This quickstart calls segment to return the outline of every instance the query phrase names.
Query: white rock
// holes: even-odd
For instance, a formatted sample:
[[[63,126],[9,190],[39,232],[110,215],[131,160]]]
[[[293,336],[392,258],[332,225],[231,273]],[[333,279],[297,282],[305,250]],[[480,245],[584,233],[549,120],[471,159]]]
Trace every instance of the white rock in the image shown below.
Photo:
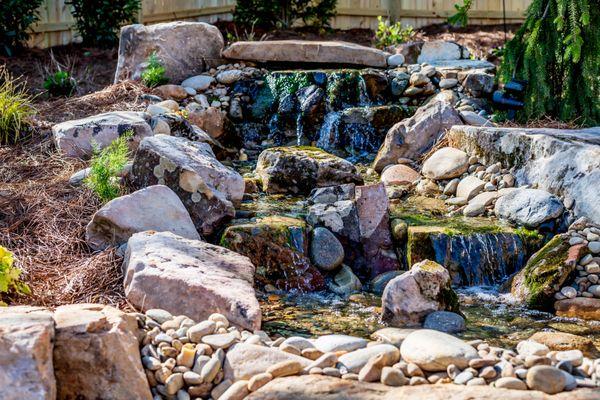
[[[411,362],[416,364],[422,369],[426,371],[446,371],[447,367],[452,364],[461,369],[466,368],[470,360],[480,357],[477,352],[472,346],[457,338],[442,332],[426,329],[422,329],[409,334],[403,342],[400,348],[402,359],[407,362]]]
[[[203,91],[209,88],[211,84],[215,82],[215,78],[211,76],[205,75],[198,75],[186,79],[180,84],[185,87],[189,87],[197,91]]]
[[[524,357],[535,355],[536,356],[544,356],[549,352],[549,348],[545,345],[531,340],[526,340],[518,343],[516,348],[519,355],[521,355]]]
[[[449,179],[458,177],[468,170],[468,155],[463,151],[450,147],[444,147],[433,153],[423,164],[422,173],[425,177],[436,180]]]
[[[317,339],[313,341],[314,347],[323,352],[323,353],[341,351],[353,351],[367,346],[367,340],[361,338],[345,335],[334,334],[332,335],[326,335],[318,337]]]
[[[387,59],[387,63],[389,67],[396,67],[400,66],[404,64],[405,60],[404,56],[401,54],[396,54],[389,56]]]
[[[474,197],[481,192],[486,182],[474,176],[469,175],[460,181],[457,187],[456,197],[461,197],[470,200]]]

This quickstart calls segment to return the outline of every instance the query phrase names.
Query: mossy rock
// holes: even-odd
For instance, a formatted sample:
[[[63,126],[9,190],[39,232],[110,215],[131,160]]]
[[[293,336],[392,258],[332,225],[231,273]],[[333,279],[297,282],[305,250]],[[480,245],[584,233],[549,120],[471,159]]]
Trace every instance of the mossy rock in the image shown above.
[[[529,259],[525,267],[514,276],[511,287],[511,293],[518,299],[525,302],[529,307],[538,309],[547,310],[551,309],[554,301],[553,295],[563,286],[575,269],[577,262],[567,262],[569,258],[569,250],[571,247],[568,242],[568,235],[562,234],[554,237],[542,248]]]

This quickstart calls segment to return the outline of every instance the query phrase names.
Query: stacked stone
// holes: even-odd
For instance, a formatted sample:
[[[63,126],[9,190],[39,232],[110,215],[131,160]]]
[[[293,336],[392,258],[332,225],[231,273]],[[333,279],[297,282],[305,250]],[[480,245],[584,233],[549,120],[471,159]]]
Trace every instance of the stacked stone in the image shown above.
[[[577,263],[576,270],[576,275],[572,283],[563,287],[555,295],[555,299],[559,300],[568,299],[572,299],[577,297],[600,298],[600,226],[592,224],[588,221],[584,225],[576,223],[572,224],[568,232],[570,236],[569,243],[572,246],[582,246],[584,250]]]
[[[378,382],[390,386],[395,386],[452,383],[467,386],[488,385],[500,388],[524,390],[537,390],[552,394],[581,387],[598,387],[600,382],[600,359],[586,358],[580,350],[552,351],[544,344],[528,340],[519,343],[515,351],[494,347],[480,340],[465,342],[453,336],[437,331],[388,328],[374,334],[375,341],[342,335],[328,335],[313,339],[298,337],[272,339],[263,331],[252,332],[231,326],[222,314],[212,314],[207,320],[197,323],[184,316],[174,316],[164,310],[154,309],[139,317],[139,321],[145,333],[141,345],[142,362],[154,399],[187,399],[208,398],[226,400],[241,399],[278,377],[307,374],[320,375],[364,382]]]

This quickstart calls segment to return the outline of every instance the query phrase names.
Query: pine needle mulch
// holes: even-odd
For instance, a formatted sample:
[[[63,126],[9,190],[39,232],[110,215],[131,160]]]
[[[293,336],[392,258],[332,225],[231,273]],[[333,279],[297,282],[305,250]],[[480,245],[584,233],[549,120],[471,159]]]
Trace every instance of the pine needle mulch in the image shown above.
[[[38,104],[38,133],[26,141],[14,146],[0,146],[0,244],[14,253],[17,267],[22,268],[24,281],[31,287],[32,294],[28,296],[12,296],[2,299],[12,305],[20,304],[46,306],[51,308],[64,304],[91,302],[109,304],[125,309],[131,309],[124,296],[121,266],[122,260],[113,249],[93,253],[85,243],[85,227],[101,204],[93,193],[84,187],[72,187],[68,182],[70,175],[86,166],[85,162],[64,157],[58,153],[47,128],[54,123],[113,110],[134,110],[143,108],[139,96],[145,91],[134,83],[125,82],[86,96]]]

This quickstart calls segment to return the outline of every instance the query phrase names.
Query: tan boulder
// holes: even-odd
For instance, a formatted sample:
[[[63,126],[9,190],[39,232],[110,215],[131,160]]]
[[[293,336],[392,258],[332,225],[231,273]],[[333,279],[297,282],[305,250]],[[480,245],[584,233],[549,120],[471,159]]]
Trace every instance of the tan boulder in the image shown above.
[[[231,347],[227,352],[223,367],[225,379],[229,379],[233,381],[249,379],[258,374],[266,372],[272,366],[284,362],[291,362],[305,369],[311,362],[309,359],[282,351],[277,348],[273,348],[259,345],[243,343],[238,343]]]
[[[578,318],[586,320],[600,320],[600,299],[596,298],[575,297],[577,298],[560,300],[554,303],[554,307],[556,311],[556,315],[560,317],[574,318]]]
[[[43,400],[52,400],[56,398],[56,381],[54,376],[52,355],[54,336],[54,323],[51,312],[41,307],[18,306],[14,307],[0,307],[0,398],[4,400],[26,400],[30,399]]]
[[[391,185],[401,185],[410,184],[419,179],[420,175],[418,172],[406,165],[400,164],[390,166],[383,171],[381,175],[381,180],[386,186]]]
[[[227,131],[229,122],[227,118],[227,113],[216,107],[210,107],[205,109],[200,109],[190,112],[188,118],[191,123],[197,126],[210,135],[214,140],[224,135]]]
[[[95,304],[77,304],[58,307],[55,313],[56,335],[54,350],[54,365],[58,391],[57,399],[74,399],[78,398],[123,400],[128,399],[152,399],[147,380],[141,362],[138,337],[139,333],[136,318],[132,315],[126,314],[112,307]]]

